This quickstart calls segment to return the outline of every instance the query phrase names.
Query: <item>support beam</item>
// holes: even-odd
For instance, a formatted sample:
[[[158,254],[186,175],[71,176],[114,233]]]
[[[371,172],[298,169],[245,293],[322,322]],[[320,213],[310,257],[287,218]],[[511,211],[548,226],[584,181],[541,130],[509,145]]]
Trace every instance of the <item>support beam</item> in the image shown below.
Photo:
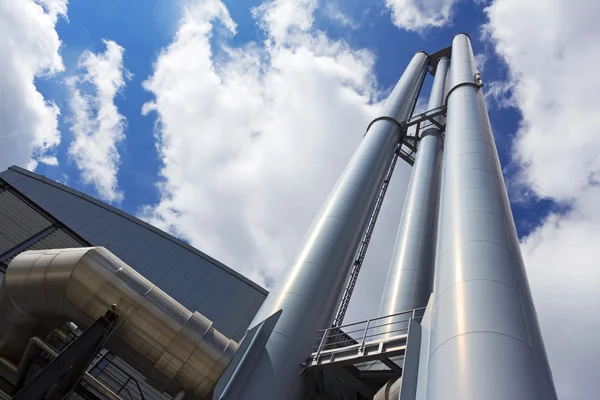
[[[330,368],[334,373],[350,387],[360,394],[368,399],[372,399],[375,394],[375,392],[358,379],[344,367],[338,366]]]
[[[402,368],[400,367],[389,359],[384,357],[385,358],[380,358],[379,360],[391,370],[399,375],[402,374]]]
[[[32,381],[28,383],[14,396],[13,400],[35,400],[45,398],[52,400],[60,400],[68,396],[73,390],[84,373],[87,366],[99,349],[103,341],[116,324],[118,317],[114,311],[108,310],[106,314],[95,322],[42,370]]]

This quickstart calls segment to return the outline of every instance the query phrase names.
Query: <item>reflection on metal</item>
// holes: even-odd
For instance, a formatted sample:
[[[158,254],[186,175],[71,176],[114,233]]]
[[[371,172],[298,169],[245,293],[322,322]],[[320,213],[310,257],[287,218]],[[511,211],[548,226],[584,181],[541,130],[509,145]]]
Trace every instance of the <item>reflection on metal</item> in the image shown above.
[[[281,315],[280,310],[246,332],[238,350],[221,376],[214,389],[213,400],[224,400],[234,398],[240,395],[246,381],[252,373],[256,362],[260,356],[264,347]]]
[[[239,398],[274,400],[299,398],[302,394],[300,367],[310,349],[315,332],[330,325],[334,317],[349,271],[374,208],[380,188],[388,170],[401,134],[398,124],[387,120],[380,120],[373,123],[303,240],[298,255],[284,271],[254,319],[251,328],[279,310],[283,312],[258,361],[252,375]],[[408,118],[427,67],[427,54],[420,52],[415,55],[384,106],[383,115],[398,121]]]
[[[88,327],[108,308],[115,304],[121,320],[105,343],[107,347],[142,373],[152,385],[173,395],[180,390],[186,390],[188,399],[203,398],[212,388],[237,348],[236,344],[211,327],[212,323],[197,312],[193,313],[175,301],[103,247],[73,249],[30,251],[20,254],[10,264],[0,290],[0,355],[18,361],[30,337],[46,334],[63,321],[72,321],[82,328]]]
[[[181,390],[174,396],[172,400],[184,400],[186,396],[186,392],[182,390]]]
[[[45,398],[52,400],[60,400],[70,395],[84,374],[87,366],[98,350],[107,336],[114,328],[118,320],[118,314],[109,309],[105,314],[92,323],[90,327],[79,337],[70,343],[60,354],[56,354],[54,359],[36,376],[22,388],[18,391],[12,400],[35,400]],[[47,346],[49,354],[54,352]]]
[[[344,290],[338,311],[332,324],[333,327],[338,327],[342,325],[351,297],[354,289],[371,239],[387,190],[393,172],[397,161],[397,155],[394,155],[379,192],[374,210],[368,223],[367,228],[362,240],[356,257],[352,265],[349,280]]]
[[[402,379],[398,379],[394,381],[390,380],[377,392],[373,398],[373,400],[397,400],[399,396],[401,387]]]
[[[430,123],[420,130],[420,140],[416,157],[409,183],[393,254],[388,273],[379,311],[380,316],[393,314],[412,309],[425,307],[433,289],[433,278],[438,215],[442,144],[441,129],[444,90],[446,73],[449,63],[448,58],[440,58],[428,104],[429,111],[413,119],[413,124]],[[393,330],[393,325],[387,325],[384,330]]]
[[[469,37],[461,33],[454,38],[452,48],[451,82],[447,102],[447,116],[436,266],[426,396],[427,400],[458,399],[516,400],[557,399],[527,279],[514,223],[482,90],[474,78],[476,74],[476,66]]]

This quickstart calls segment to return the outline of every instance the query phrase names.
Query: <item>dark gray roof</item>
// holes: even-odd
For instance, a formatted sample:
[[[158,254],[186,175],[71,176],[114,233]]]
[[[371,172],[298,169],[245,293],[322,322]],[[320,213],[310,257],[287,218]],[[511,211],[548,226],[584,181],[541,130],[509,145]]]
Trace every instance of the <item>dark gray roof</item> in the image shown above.
[[[101,201],[38,174],[13,166],[0,174],[0,178],[91,245],[104,246],[171,296],[189,309],[198,311],[213,321],[216,328],[229,337],[239,340],[268,293],[265,289],[201,251],[147,223]]]

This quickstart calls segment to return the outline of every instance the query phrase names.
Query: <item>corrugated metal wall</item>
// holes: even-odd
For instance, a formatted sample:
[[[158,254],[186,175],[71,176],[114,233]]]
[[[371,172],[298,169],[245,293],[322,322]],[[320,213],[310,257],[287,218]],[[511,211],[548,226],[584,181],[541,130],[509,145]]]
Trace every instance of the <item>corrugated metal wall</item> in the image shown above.
[[[0,180],[0,271],[4,269],[16,255],[25,250],[36,249],[80,247],[88,245],[85,241],[77,239],[75,234],[71,233],[56,220],[42,211],[12,188]]]
[[[29,206],[8,190],[4,188],[0,187],[0,255],[5,253],[12,249],[16,246],[51,226],[52,222]]]
[[[19,251],[33,250],[54,249],[67,248],[84,247],[87,245],[79,241],[64,229],[58,228],[39,239],[29,246],[25,246]],[[10,262],[16,255],[4,259],[4,264],[8,265]]]

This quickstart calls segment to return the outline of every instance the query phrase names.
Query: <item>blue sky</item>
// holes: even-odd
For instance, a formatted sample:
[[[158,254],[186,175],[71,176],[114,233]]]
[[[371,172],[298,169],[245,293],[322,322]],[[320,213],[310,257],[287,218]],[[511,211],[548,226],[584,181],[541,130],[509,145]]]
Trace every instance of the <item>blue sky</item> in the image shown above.
[[[119,144],[120,162],[118,181],[125,194],[124,200],[116,205],[135,216],[141,205],[158,202],[159,196],[156,185],[160,162],[153,140],[154,117],[141,115],[142,105],[153,97],[141,84],[152,74],[152,66],[162,48],[168,45],[176,31],[181,9],[171,2],[163,0],[146,1],[143,8],[135,2],[122,2],[111,0],[103,2],[76,2],[69,4],[68,18],[59,18],[56,29],[62,42],[61,50],[65,71],[49,79],[43,78],[36,80],[37,87],[46,99],[51,99],[64,108],[69,99],[62,80],[78,72],[78,59],[83,51],[102,52],[104,47],[103,39],[113,40],[125,48],[123,64],[133,75],[114,100],[119,112],[126,117],[125,140]],[[472,36],[474,51],[486,58],[485,81],[507,80],[507,68],[488,43],[480,38],[485,15],[481,5],[463,1],[455,7],[453,23],[448,26],[424,32],[411,32],[399,29],[391,22],[390,13],[381,2],[353,1],[328,4],[347,17],[352,26],[346,26],[328,15],[326,5],[316,11],[314,27],[325,32],[331,38],[344,40],[353,47],[367,49],[375,55],[376,61],[373,69],[379,90],[384,92],[392,87],[414,53],[419,50],[431,52],[446,47],[457,32],[465,32]],[[250,42],[261,42],[267,37],[252,14],[252,8],[260,5],[260,1],[239,2],[225,1],[226,5],[233,19],[238,25],[236,36],[216,35],[211,42],[216,46],[223,42],[231,46],[242,46]],[[77,169],[68,159],[67,149],[69,145],[69,111],[61,114],[59,129],[65,137],[58,148],[59,159],[68,160],[57,167],[40,164],[36,171],[92,195],[98,195],[93,186],[82,182]],[[518,128],[520,117],[518,109],[497,107],[492,104],[490,115],[503,165],[509,165],[512,139]],[[520,237],[526,236],[555,205],[551,200],[540,201],[533,196],[526,200],[512,203]],[[427,79],[421,96],[426,99],[432,79]],[[511,169],[507,169],[507,179],[511,178]]]
[[[176,235],[268,288],[294,253],[309,224],[357,146],[366,127],[416,50],[435,51],[449,45],[455,33],[468,32],[482,69],[489,112],[535,301],[561,400],[590,399],[600,390],[594,371],[600,370],[600,345],[595,334],[600,328],[600,271],[598,267],[600,234],[600,135],[597,70],[600,54],[599,2],[551,0],[177,0],[118,1],[6,0],[0,6],[0,101],[0,169],[17,164],[106,201]],[[401,164],[396,171],[363,269],[349,310],[349,319],[369,318],[377,309],[379,299],[372,297],[373,289],[383,286],[411,168]],[[429,78],[421,95],[425,102],[431,82]],[[577,345],[565,348],[564,337]]]

